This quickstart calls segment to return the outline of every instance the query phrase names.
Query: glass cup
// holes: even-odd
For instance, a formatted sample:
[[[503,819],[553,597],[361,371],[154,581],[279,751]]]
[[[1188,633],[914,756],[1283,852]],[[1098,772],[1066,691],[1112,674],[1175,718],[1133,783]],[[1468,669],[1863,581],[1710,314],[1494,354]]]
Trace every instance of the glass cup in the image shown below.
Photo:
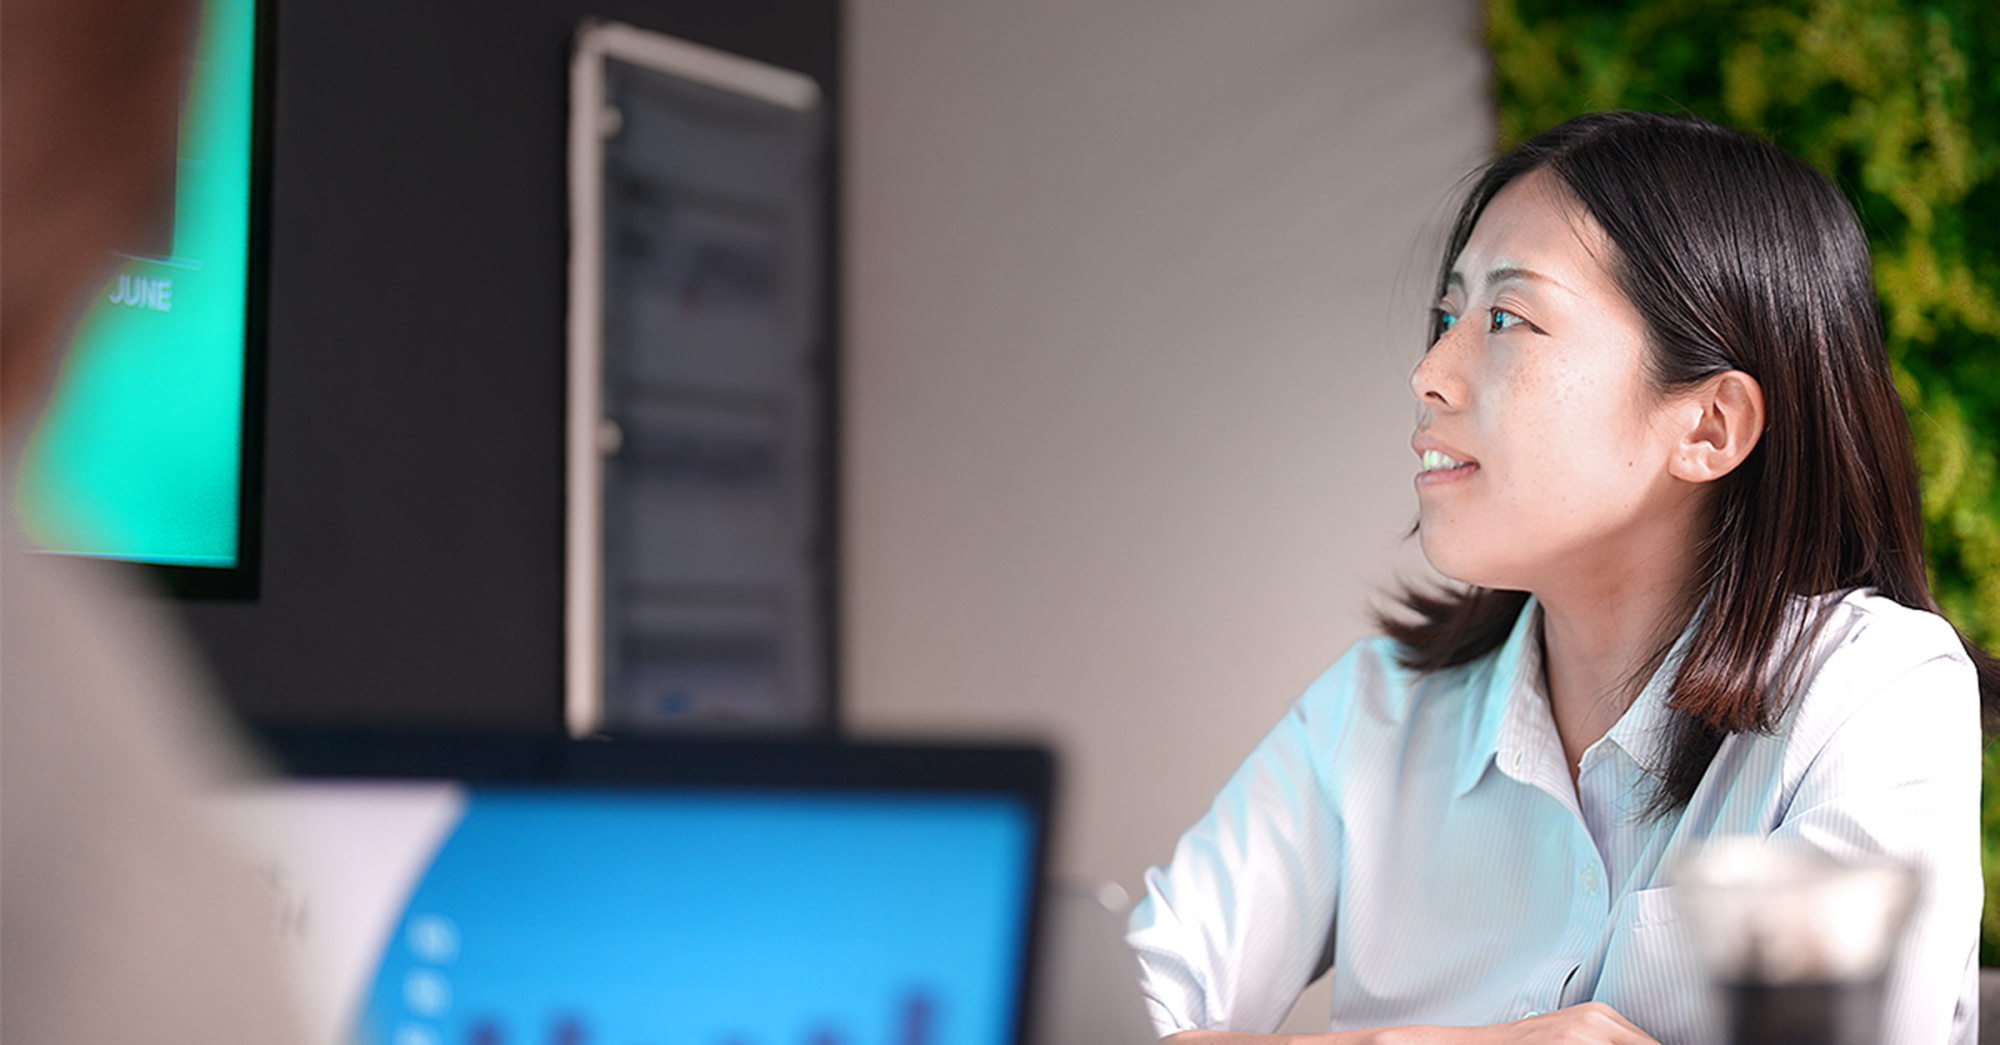
[[[1889,860],[1841,861],[1808,846],[1744,836],[1710,842],[1679,865],[1672,876],[1676,903],[1717,990],[1727,1040],[1738,1045],[1877,1045],[1881,1039],[1883,987],[1894,950],[1916,896],[1917,878],[1909,868]]]

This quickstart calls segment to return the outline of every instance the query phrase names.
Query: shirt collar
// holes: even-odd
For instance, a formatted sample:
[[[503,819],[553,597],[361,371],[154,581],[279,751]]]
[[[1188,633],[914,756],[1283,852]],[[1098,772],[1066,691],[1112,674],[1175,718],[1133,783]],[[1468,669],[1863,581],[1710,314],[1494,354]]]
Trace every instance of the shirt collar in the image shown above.
[[[1462,796],[1477,784],[1499,753],[1503,727],[1519,714],[1512,709],[1518,693],[1545,702],[1541,687],[1541,659],[1537,633],[1538,601],[1531,596],[1524,604],[1507,639],[1500,648],[1483,680],[1472,687],[1479,704],[1478,717],[1467,758],[1462,761],[1455,794]]]

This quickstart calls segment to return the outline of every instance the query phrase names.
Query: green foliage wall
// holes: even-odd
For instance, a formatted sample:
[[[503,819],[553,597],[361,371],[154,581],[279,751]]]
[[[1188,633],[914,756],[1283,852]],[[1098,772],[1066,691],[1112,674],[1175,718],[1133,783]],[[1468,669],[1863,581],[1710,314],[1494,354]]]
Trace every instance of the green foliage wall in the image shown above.
[[[1870,239],[1892,360],[1924,479],[1923,506],[1933,589],[1945,612],[1964,633],[1990,650],[2000,650],[2000,339],[2000,7],[1989,0],[1751,0],[1487,0],[1488,27],[1502,144],[1518,141],[1580,112],[1611,107],[1691,112],[1768,137],[1828,173],[1854,200]],[[1984,812],[1988,893],[1982,958],[2000,964],[2000,744],[1988,747]]]

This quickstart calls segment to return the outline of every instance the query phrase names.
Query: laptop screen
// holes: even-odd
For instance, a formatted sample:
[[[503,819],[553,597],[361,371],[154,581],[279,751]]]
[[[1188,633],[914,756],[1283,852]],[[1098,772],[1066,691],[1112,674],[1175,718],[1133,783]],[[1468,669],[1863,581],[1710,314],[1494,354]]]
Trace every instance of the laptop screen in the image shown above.
[[[233,809],[267,843],[266,863],[286,900],[285,922],[302,951],[321,1004],[316,1039],[396,1045],[1015,1045],[1019,1038],[1044,827],[1041,800],[1003,788],[910,782],[856,786],[833,772],[823,784],[726,782],[296,778],[246,796]]]

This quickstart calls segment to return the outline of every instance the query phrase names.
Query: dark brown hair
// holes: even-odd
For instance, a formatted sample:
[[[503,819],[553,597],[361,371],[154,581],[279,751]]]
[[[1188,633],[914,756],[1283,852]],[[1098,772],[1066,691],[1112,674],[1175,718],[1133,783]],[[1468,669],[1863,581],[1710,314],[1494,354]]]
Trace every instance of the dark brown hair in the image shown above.
[[[1614,249],[1609,272],[1649,327],[1651,382],[1662,394],[1687,389],[1719,373],[1738,369],[1759,381],[1764,393],[1768,420],[1760,442],[1735,472],[1719,481],[1701,551],[1702,573],[1683,610],[1684,621],[1706,600],[1667,693],[1678,723],[1652,808],[1661,815],[1685,806],[1728,733],[1771,730],[1794,695],[1819,621],[1796,619],[1792,598],[1867,586],[1905,606],[1936,612],[1925,574],[1918,484],[1905,419],[1890,373],[1865,239],[1850,204],[1826,178],[1774,145],[1690,116],[1607,111],[1574,118],[1525,142],[1486,168],[1461,207],[1444,253],[1437,293],[1487,205],[1506,185],[1536,170],[1551,172],[1600,226]],[[1528,594],[1475,588],[1462,591],[1405,589],[1398,600],[1410,616],[1383,614],[1379,623],[1401,646],[1405,666],[1426,672],[1466,663],[1504,644]],[[1969,643],[1988,722],[2000,711],[2000,664]],[[1644,676],[1666,659],[1670,634],[1641,669]]]

